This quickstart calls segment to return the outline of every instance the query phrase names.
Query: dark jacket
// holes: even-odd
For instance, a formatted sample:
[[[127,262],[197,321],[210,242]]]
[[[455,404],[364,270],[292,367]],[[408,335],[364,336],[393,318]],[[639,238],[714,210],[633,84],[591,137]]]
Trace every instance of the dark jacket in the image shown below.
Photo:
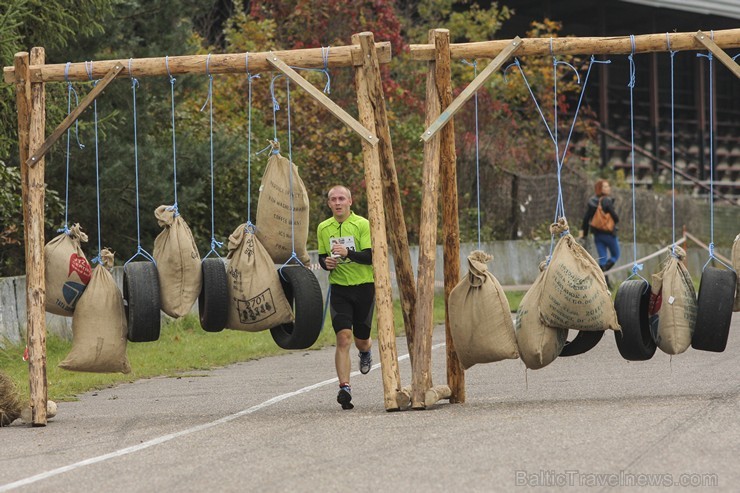
[[[618,229],[617,224],[620,222],[614,206],[614,198],[607,196],[603,196],[601,202],[602,208],[605,212],[610,214],[616,224],[613,232],[606,232],[590,227],[590,222],[597,209],[599,200],[598,196],[592,196],[588,201],[586,214],[583,219],[582,228],[584,235],[584,237],[588,235],[590,229],[592,229],[594,233],[603,233],[616,235]]]

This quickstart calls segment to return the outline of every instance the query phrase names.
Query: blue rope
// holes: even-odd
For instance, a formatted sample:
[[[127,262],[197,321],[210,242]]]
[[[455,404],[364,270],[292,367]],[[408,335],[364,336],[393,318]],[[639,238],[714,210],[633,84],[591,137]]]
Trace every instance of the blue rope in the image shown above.
[[[330,283],[327,289],[326,298],[324,305],[322,320],[322,326],[321,330],[323,330],[325,324],[326,316],[329,307],[331,292],[331,285]]]
[[[172,75],[170,71],[168,56],[165,56],[165,62],[171,87],[171,117],[172,139],[173,161],[173,178],[174,200],[174,204],[167,210],[174,210],[175,217],[179,216],[178,200],[177,193],[177,163],[176,142],[175,119],[175,98],[174,89],[176,80]]]
[[[637,276],[645,280],[638,272],[643,269],[643,264],[638,264],[636,234],[636,194],[635,155],[634,132],[634,89],[636,81],[636,66],[634,61],[635,47],[635,40],[634,35],[630,35],[630,39],[632,47],[632,51],[628,57],[629,63],[629,80],[628,84],[630,96],[630,120],[631,142],[631,161],[632,187],[632,216],[633,238],[633,256],[634,260],[632,270],[632,276]]]
[[[734,271],[734,269],[716,257],[714,252],[715,248],[714,241],[714,202],[713,181],[714,159],[713,142],[714,138],[713,117],[713,55],[711,51],[706,54],[697,54],[697,57],[707,57],[709,64],[709,141],[710,163],[710,194],[709,198],[710,210],[710,232],[709,257],[702,269],[703,271],[710,262],[714,259],[729,269]],[[713,38],[713,30],[712,32],[712,40]]]
[[[291,257],[278,269],[282,277],[282,268],[289,264],[294,259],[299,265],[305,266],[298,257],[295,250],[295,231],[293,185],[292,169],[293,165],[292,154],[292,139],[290,97],[290,80],[286,77],[286,91],[288,144],[289,176],[290,210],[291,208],[291,232],[292,252]],[[273,118],[274,140],[277,144],[277,111],[280,109],[275,92],[275,81],[279,78],[284,76],[281,73],[272,78],[270,86],[270,90],[273,106]],[[278,149],[273,148],[273,154],[279,153]],[[264,152],[267,148],[257,153],[258,154]]]
[[[260,74],[252,75],[249,71],[249,51],[245,55],[245,62],[248,84],[248,134],[247,138],[248,144],[248,172],[247,176],[248,180],[247,195],[247,217],[246,228],[247,232],[254,233],[255,227],[251,220],[251,163],[252,155],[251,151],[252,131],[252,89],[253,79],[260,78]]]
[[[206,62],[206,72],[209,79],[208,92],[207,99],[200,111],[203,111],[208,104],[209,108],[210,136],[210,170],[211,192],[211,230],[212,234],[209,252],[203,257],[204,261],[212,253],[221,258],[217,250],[223,246],[223,242],[217,241],[215,235],[215,214],[214,197],[215,193],[214,188],[214,162],[213,139],[213,78],[209,66],[211,53],[209,53]]]
[[[562,217],[565,217],[564,201],[562,191],[561,173],[575,126],[582,104],[591,70],[594,63],[612,63],[608,60],[598,61],[592,54],[591,59],[581,90],[578,103],[570,128],[566,144],[561,155],[556,135],[551,130],[530,85],[518,59],[515,57],[515,62],[506,67],[504,71],[504,78],[506,81],[506,73],[510,67],[515,65],[519,70],[522,76],[526,86],[549,135],[555,145],[557,169],[558,189],[558,195],[555,213],[555,221],[557,221],[558,216],[562,211]],[[566,62],[559,62],[555,61],[553,65],[563,64],[568,66],[576,72],[578,82],[580,85],[580,77],[577,71],[573,66]],[[550,253],[547,259],[548,265],[550,260],[554,246],[554,235],[551,235]],[[570,231],[566,231],[560,235],[561,237]],[[556,105],[555,117],[557,118],[557,107]],[[556,76],[554,84],[558,84]]]
[[[290,66],[293,70],[312,71],[321,72],[326,76],[327,80],[323,90],[324,94],[330,94],[331,86],[331,77],[330,72],[328,66],[328,61],[330,46],[326,47],[322,47],[322,59],[324,63],[324,67],[323,69],[294,66]]]
[[[136,257],[140,255],[157,264],[152,255],[147,252],[141,245],[140,226],[139,185],[139,173],[138,150],[137,123],[136,92],[136,88],[139,84],[138,80],[132,74],[131,66],[132,58],[129,61],[129,73],[131,80],[133,107],[133,124],[134,146],[135,168],[136,209],[137,237],[137,250],[135,254],[124,263],[124,267]]]
[[[67,132],[66,153],[66,167],[65,190],[65,207],[63,228],[59,232],[63,232],[69,236],[68,221],[68,207],[69,185],[70,150],[70,144],[71,128],[68,128]],[[68,72],[71,62],[67,62],[65,69],[65,79],[68,85],[68,115],[71,111],[71,97],[73,89],[72,85],[68,78]]]
[[[672,199],[672,240],[671,255],[677,259],[677,255],[675,251],[676,243],[675,205],[675,110],[675,103],[674,78],[675,74],[674,67],[674,59],[677,52],[672,50],[670,44],[670,38],[668,33],[666,33],[666,39],[670,57],[670,83],[671,105],[671,167]]]
[[[477,227],[478,249],[481,250],[481,213],[480,174],[480,164],[479,141],[479,117],[478,94],[477,90],[474,95],[475,109],[475,144],[476,166],[476,182],[477,204]],[[462,58],[461,62],[474,68],[474,80],[477,76],[477,62],[475,59],[472,63]]]
[[[278,74],[272,78],[270,86],[270,92],[272,101],[273,113],[273,131],[274,141],[278,143],[277,130],[277,112],[280,108],[279,103],[276,97],[275,90],[275,81],[279,78],[284,76],[282,74]]]
[[[96,183],[97,222],[98,254],[90,261],[94,263],[102,263],[101,254],[101,222],[100,218],[101,214],[100,201],[99,172],[99,146],[98,125],[97,102],[97,98],[93,101],[94,115],[94,124],[95,146],[95,161]],[[85,67],[90,81],[93,81],[93,61],[89,62],[85,61]],[[94,81],[93,86],[97,85],[98,81]]]

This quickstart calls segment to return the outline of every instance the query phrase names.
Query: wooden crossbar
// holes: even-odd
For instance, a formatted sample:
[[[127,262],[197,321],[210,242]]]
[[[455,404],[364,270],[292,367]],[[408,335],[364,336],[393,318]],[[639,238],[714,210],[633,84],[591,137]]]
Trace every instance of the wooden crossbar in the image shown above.
[[[367,129],[348,113],[324,94],[316,88],[282,60],[274,53],[268,60],[270,64],[282,72],[287,77],[296,83],[347,126],[354,131],[361,137],[373,146],[377,145],[378,139],[371,131]]]
[[[630,54],[633,50],[630,36],[620,36],[616,37],[578,37],[526,38],[517,53],[522,56],[527,55],[592,55]],[[685,33],[668,33],[670,47],[665,33],[634,36],[636,53],[666,52],[670,50],[679,51],[698,51],[706,48],[695,36],[695,31]],[[452,59],[493,58],[508,46],[511,40],[493,40],[489,41],[451,44],[450,50]],[[714,42],[724,49],[740,47],[740,28],[714,31]],[[411,44],[410,49],[411,59],[429,61],[434,60],[434,44]]]
[[[136,78],[200,73],[221,74],[246,74],[248,54],[249,71],[253,73],[272,69],[267,57],[275,55],[290,65],[311,68],[328,68],[360,66],[363,61],[359,46],[348,45],[328,48],[328,56],[323,48],[314,48],[285,51],[225,54],[202,55],[198,55],[146,58],[135,58],[131,60],[131,71]],[[66,64],[30,65],[31,82],[86,81],[90,79],[84,62],[71,63],[65,77]],[[124,63],[120,60],[101,60],[92,62],[92,77],[96,79],[102,78],[114,65]],[[383,64],[391,62],[391,42],[379,42],[375,44],[379,63]],[[15,83],[15,67],[4,67],[4,82]],[[119,76],[125,77],[129,75],[125,72]]]

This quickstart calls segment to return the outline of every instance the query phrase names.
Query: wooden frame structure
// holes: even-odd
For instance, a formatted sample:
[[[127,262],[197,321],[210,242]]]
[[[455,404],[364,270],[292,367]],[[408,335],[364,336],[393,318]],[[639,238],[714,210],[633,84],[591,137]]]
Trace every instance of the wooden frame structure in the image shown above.
[[[423,409],[440,399],[449,398],[450,402],[465,402],[464,372],[460,365],[450,333],[449,320],[446,316],[447,368],[447,385],[433,387],[431,375],[431,342],[433,325],[431,315],[433,308],[437,221],[438,186],[437,175],[441,176],[441,191],[443,207],[444,287],[446,308],[450,292],[459,280],[459,238],[454,130],[454,115],[473,94],[513,55],[600,55],[699,50],[708,49],[739,78],[740,68],[722,49],[740,47],[740,29],[715,31],[708,35],[702,32],[639,35],[634,37],[634,49],[629,36],[614,37],[548,38],[502,40],[456,44],[450,44],[448,29],[429,30],[429,43],[410,45],[411,59],[429,62],[426,90],[426,128],[420,137],[424,142],[422,217],[420,226],[419,265],[418,277],[416,341],[412,363],[412,408]],[[453,101],[450,74],[451,59],[489,58],[494,60]]]
[[[250,70],[279,69],[361,136],[374,255],[378,332],[386,411],[404,409],[410,401],[413,409],[425,409],[441,399],[465,402],[464,374],[457,357],[446,319],[447,363],[447,385],[433,386],[431,372],[431,350],[439,177],[443,202],[444,269],[445,301],[459,278],[459,238],[456,163],[453,116],[462,106],[511,55],[622,54],[709,49],[740,78],[740,67],[721,49],[740,47],[740,29],[716,31],[709,38],[702,32],[634,36],[634,49],[630,37],[520,39],[450,44],[448,29],[430,30],[428,45],[411,45],[411,59],[429,62],[426,90],[426,129],[420,138],[424,141],[422,212],[420,231],[418,285],[414,279],[380,75],[379,65],[391,61],[390,43],[375,43],[371,32],[354,34],[350,46],[331,48],[326,67],[354,67],[360,122],[355,120],[292,70],[289,65],[323,69],[325,63],[320,49],[249,53]],[[16,53],[13,67],[4,67],[4,81],[16,85],[26,255],[29,374],[33,426],[45,426],[47,401],[43,210],[44,206],[44,155],[112,79],[130,76],[122,71],[124,62],[117,60],[95,62],[89,77],[84,63],[69,64],[68,80],[104,79],[45,141],[45,83],[65,81],[65,64],[45,65],[44,48],[33,48],[30,53]],[[388,254],[388,238],[392,247],[412,368],[412,390],[401,388],[394,328]],[[131,59],[131,72],[138,77],[206,73],[207,55],[170,57],[168,68],[164,58]],[[453,58],[493,58],[493,62],[453,101],[450,67]],[[245,74],[246,54],[211,55],[208,67],[211,74]]]
[[[364,167],[374,254],[373,265],[375,273],[378,331],[386,411],[397,410],[408,406],[408,395],[402,392],[395,339],[387,239],[390,235],[404,313],[404,322],[409,341],[413,340],[414,281],[380,74],[380,64],[390,62],[391,48],[388,42],[375,43],[372,32],[353,34],[351,46],[332,47],[325,62],[321,48],[284,51],[249,53],[249,69],[253,71],[277,69],[299,85],[321,104],[362,138]],[[31,53],[22,52],[15,54],[14,67],[4,67],[4,82],[15,84],[18,114],[19,153],[21,165],[27,283],[27,336],[29,348],[29,378],[33,426],[45,426],[47,401],[44,242],[44,155],[114,78],[131,76],[121,60],[99,61],[93,64],[90,77],[83,62],[69,64],[65,78],[65,64],[46,65],[43,48],[32,48]],[[219,74],[246,74],[246,53],[135,59],[129,61],[130,73],[140,77],[202,73]],[[293,71],[290,65],[312,68],[354,67],[360,123]],[[103,78],[73,112],[45,140],[45,83],[60,81],[85,81]],[[386,231],[386,215],[393,226]]]

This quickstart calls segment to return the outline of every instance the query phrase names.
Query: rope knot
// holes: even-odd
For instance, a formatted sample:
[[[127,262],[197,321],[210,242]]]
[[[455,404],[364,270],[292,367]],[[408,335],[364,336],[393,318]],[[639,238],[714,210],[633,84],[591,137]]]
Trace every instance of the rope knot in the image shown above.
[[[644,266],[645,265],[641,264],[635,263],[632,268],[632,273],[636,275],[639,271],[643,270]]]
[[[550,228],[551,234],[556,235],[561,237],[569,232],[569,228],[566,217],[559,217],[556,223],[551,224]]]

